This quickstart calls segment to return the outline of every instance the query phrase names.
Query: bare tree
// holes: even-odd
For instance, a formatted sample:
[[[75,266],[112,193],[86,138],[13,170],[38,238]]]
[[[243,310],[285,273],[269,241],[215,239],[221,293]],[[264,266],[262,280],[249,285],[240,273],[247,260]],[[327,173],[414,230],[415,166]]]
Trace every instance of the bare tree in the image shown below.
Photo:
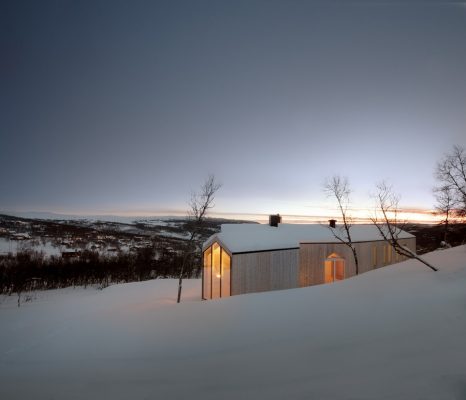
[[[210,174],[201,187],[199,192],[193,192],[189,203],[188,220],[188,225],[189,238],[187,241],[179,276],[177,303],[181,302],[182,284],[183,276],[187,267],[191,262],[196,249],[196,241],[203,227],[208,210],[214,206],[213,202],[217,191],[221,188],[221,184],[217,183],[214,175]]]
[[[447,185],[443,185],[445,186],[438,187],[434,189],[434,194],[436,199],[435,214],[443,216],[443,218],[441,222],[444,226],[444,236],[443,240],[446,246],[448,244],[448,240],[449,225],[452,218],[455,214],[455,207],[457,203],[455,194],[451,186]]]
[[[351,191],[349,183],[347,178],[335,175],[327,179],[324,185],[324,191],[328,197],[333,197],[336,199],[339,210],[342,217],[343,225],[340,229],[339,227],[340,233],[335,228],[329,227],[329,228],[336,239],[343,243],[351,249],[355,263],[356,275],[358,275],[359,271],[358,258],[356,250],[351,237],[350,229],[352,225],[352,218],[348,212],[350,202],[349,197]]]
[[[396,253],[411,259],[416,259],[434,271],[437,271],[438,269],[419,256],[413,251],[400,242],[400,235],[403,230],[403,222],[398,221],[399,203],[399,195],[394,193],[392,187],[383,182],[377,184],[377,191],[374,197],[375,197],[376,207],[374,215],[371,219],[372,223],[376,226],[379,232],[385,241],[389,243]]]
[[[435,175],[440,184],[440,188],[447,187],[451,193],[456,207],[452,212],[459,217],[466,217],[466,152],[463,147],[454,145],[451,153],[446,154],[436,166]]]

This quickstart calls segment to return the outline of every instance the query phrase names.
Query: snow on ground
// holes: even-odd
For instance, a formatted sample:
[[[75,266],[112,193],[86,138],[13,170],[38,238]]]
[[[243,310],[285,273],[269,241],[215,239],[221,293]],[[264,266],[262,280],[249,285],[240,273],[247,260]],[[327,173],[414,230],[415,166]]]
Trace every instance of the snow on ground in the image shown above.
[[[162,229],[159,233],[160,236],[168,237],[173,238],[185,239],[189,239],[190,238],[190,234],[189,233],[179,232],[175,232],[163,230]]]
[[[465,399],[466,393],[466,246],[431,253],[425,257],[441,269],[437,274],[414,260],[373,271],[338,283],[300,289],[245,295],[214,301],[200,301],[200,280],[185,281],[186,302],[175,304],[176,280],[160,280],[112,286],[101,291],[90,289],[54,291],[17,309],[13,300],[4,298],[0,310],[0,398],[11,399],[33,398],[38,399],[306,399]]]

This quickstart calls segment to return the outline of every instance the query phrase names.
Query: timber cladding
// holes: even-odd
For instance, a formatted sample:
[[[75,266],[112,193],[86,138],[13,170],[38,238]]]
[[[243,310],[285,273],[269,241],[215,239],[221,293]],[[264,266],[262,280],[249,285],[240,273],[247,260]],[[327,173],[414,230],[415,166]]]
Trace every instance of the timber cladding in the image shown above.
[[[298,286],[302,287],[320,284],[324,284],[324,265],[325,261],[331,254],[335,254],[345,260],[344,277],[345,279],[356,275],[356,268],[354,258],[351,249],[346,245],[342,243],[301,243],[299,251],[299,269]],[[358,258],[359,274],[391,264],[405,260],[406,258],[396,254],[392,247],[386,242],[382,240],[380,241],[356,242],[354,244]],[[408,238],[406,239],[400,239],[400,243],[414,251],[416,246],[416,238]]]
[[[294,288],[298,287],[298,257],[299,249],[289,249],[287,250],[265,251],[253,253],[233,254],[232,261],[231,288],[231,295]]]
[[[203,290],[212,294],[209,298],[302,287],[334,282],[349,278],[356,275],[356,265],[351,248],[335,237],[335,233],[326,226],[317,224],[301,225],[279,224],[275,227],[258,224],[222,224],[221,232],[211,236],[203,245]],[[354,225],[352,228],[359,241],[354,241],[352,245],[357,253],[359,274],[402,261],[406,258],[396,253],[377,228],[372,225]],[[416,238],[402,230],[397,243],[415,252],[416,247]],[[221,249],[221,256],[215,258],[209,253],[210,246]],[[213,291],[218,286],[217,277],[223,289],[218,293]],[[224,258],[229,262],[223,263]]]
[[[324,243],[320,244],[316,243],[305,243],[300,245],[299,260],[299,287],[303,287],[320,284],[324,284],[324,264],[326,259],[330,254],[335,253],[342,258],[345,259],[345,277],[348,276],[349,270],[352,270],[354,266],[351,250],[345,245],[341,243]],[[346,260],[351,260],[350,263]]]

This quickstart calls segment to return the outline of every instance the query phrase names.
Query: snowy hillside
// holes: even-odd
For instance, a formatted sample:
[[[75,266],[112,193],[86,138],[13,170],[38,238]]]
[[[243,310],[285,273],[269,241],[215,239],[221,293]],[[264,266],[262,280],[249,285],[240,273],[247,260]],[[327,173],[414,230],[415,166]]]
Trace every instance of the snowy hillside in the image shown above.
[[[338,283],[307,288],[240,296],[214,301],[200,301],[200,281],[187,281],[185,288],[186,302],[175,305],[176,284],[175,280],[160,280],[113,286],[103,290],[66,289],[48,292],[17,309],[14,299],[0,297],[0,398],[7,399],[268,399],[464,399],[466,395],[466,246],[427,254],[426,258],[441,269],[436,274],[414,260],[384,268]]]

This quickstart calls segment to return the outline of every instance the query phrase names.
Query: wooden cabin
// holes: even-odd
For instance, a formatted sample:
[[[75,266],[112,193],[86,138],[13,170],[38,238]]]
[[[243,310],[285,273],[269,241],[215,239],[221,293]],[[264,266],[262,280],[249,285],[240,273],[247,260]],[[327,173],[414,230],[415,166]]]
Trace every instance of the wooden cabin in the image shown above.
[[[334,282],[352,277],[356,274],[355,263],[351,249],[337,238],[346,239],[345,231],[332,220],[330,225],[312,224],[281,224],[274,215],[269,224],[222,224],[220,232],[210,237],[203,246],[202,299],[211,299],[249,293],[302,287]],[[375,225],[352,225],[350,232],[358,256],[359,274],[401,261],[406,258],[397,254],[381,235]],[[404,231],[400,231],[399,236],[400,243],[414,251],[416,247],[416,237]]]

